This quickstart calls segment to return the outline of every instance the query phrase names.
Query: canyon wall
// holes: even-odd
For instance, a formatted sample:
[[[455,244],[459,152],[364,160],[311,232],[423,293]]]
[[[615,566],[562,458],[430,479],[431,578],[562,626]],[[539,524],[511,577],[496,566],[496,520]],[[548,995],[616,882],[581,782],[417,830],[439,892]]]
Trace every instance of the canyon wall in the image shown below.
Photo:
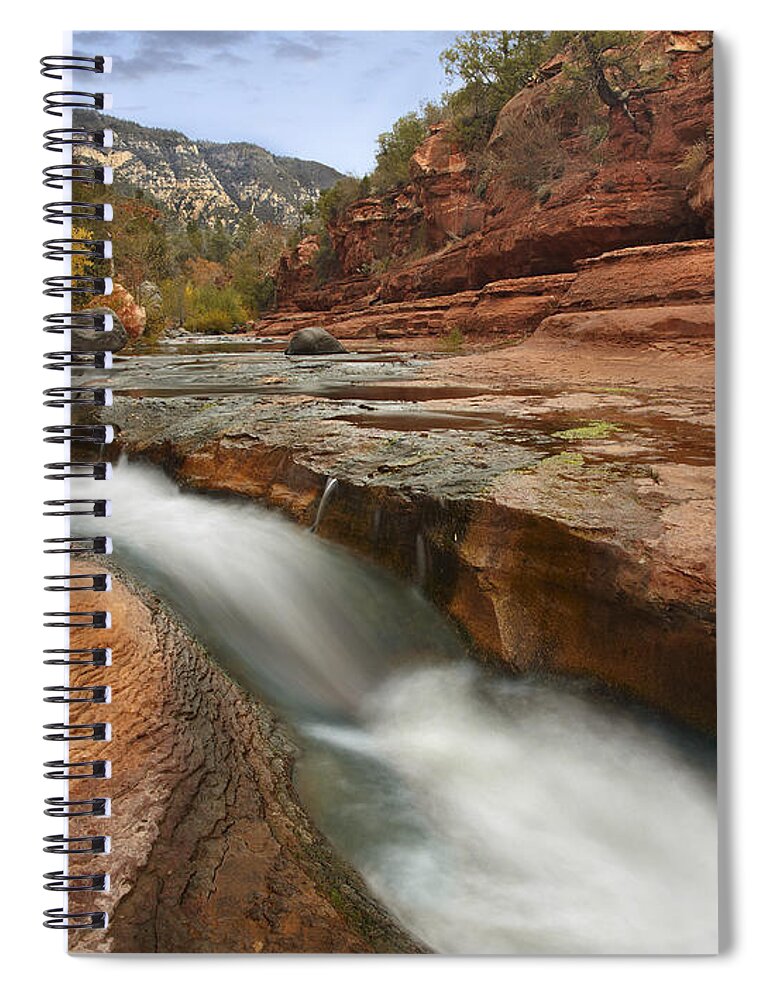
[[[576,261],[621,247],[684,241],[712,236],[713,185],[712,130],[713,112],[711,35],[704,32],[651,32],[640,42],[636,56],[642,71],[655,74],[659,84],[628,100],[628,109],[606,109],[605,119],[588,127],[559,96],[568,81],[563,61],[557,60],[503,107],[485,152],[471,156],[461,151],[448,124],[438,125],[412,157],[409,183],[380,197],[357,200],[329,225],[327,238],[338,265],[337,277],[322,284],[311,264],[319,243],[312,236],[284,256],[277,273],[279,310],[323,311],[364,298],[393,302],[451,294],[510,278],[573,271]],[[542,183],[524,183],[520,175],[538,166],[522,161],[521,146],[527,142],[526,127],[543,127],[541,118],[527,126],[540,111],[558,134],[558,142],[549,153],[557,175]]]

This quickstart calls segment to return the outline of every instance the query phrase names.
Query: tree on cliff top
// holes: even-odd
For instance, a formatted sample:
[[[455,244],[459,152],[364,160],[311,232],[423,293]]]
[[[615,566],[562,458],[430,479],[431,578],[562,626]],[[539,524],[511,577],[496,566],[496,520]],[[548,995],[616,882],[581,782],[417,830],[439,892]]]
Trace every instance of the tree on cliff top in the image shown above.
[[[609,108],[620,108],[633,120],[628,109],[628,97],[651,90],[639,86],[639,62],[629,49],[642,33],[627,31],[563,31],[555,32],[471,31],[457,36],[454,44],[441,53],[441,61],[448,78],[462,80],[462,87],[446,96],[458,139],[466,149],[482,146],[493,130],[497,115],[507,101],[526,86],[538,79],[539,70],[550,57],[561,51],[567,55],[564,72],[571,85],[562,91],[562,99],[572,100],[582,92],[591,94]]]
[[[470,31],[458,35],[453,44],[441,53],[440,59],[448,78],[462,81],[462,87],[446,96],[458,138],[466,148],[483,144],[490,135],[499,112],[506,102],[532,80],[537,69],[555,50],[557,43],[547,31]]]
[[[429,133],[429,127],[427,117],[424,113],[410,112],[397,120],[390,130],[379,135],[375,170],[372,177],[374,189],[380,192],[409,181],[409,162],[416,149]]]
[[[455,43],[440,54],[440,60],[448,77],[461,79],[471,96],[482,95],[487,106],[499,110],[506,101],[528,83],[535,72],[552,50],[549,33],[540,31],[470,31],[457,36]]]
[[[633,44],[641,37],[641,32],[623,31],[582,31],[578,32],[553,32],[553,40],[557,47],[565,50],[570,56],[564,68],[564,74],[570,85],[562,92],[562,98],[573,101],[579,99],[581,91],[594,93],[605,107],[611,109],[621,109],[636,128],[636,122],[629,109],[629,99],[633,96],[641,96],[654,90],[655,86],[644,86],[646,74],[641,71],[637,55],[632,49]],[[655,77],[653,84],[659,82]]]

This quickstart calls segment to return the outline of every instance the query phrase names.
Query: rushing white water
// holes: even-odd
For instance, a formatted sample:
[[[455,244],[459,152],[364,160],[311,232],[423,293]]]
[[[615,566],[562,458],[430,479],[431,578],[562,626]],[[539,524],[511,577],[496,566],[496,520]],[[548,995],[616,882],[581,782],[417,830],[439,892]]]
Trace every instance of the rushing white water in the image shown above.
[[[374,892],[410,930],[437,951],[471,953],[707,953],[716,949],[716,813],[713,764],[707,751],[644,715],[545,680],[489,679],[467,660],[453,632],[418,593],[255,505],[181,492],[158,471],[122,462],[111,485],[115,556],[170,601],[240,681],[276,701],[307,743],[296,773],[300,795],[319,825],[366,878]]]
[[[283,705],[305,713],[348,714],[356,709],[364,694],[394,668],[417,657],[433,663],[462,653],[459,642],[419,594],[317,539],[280,516],[244,501],[184,492],[157,469],[124,461],[117,465],[109,490],[113,512],[108,525],[117,558],[175,607],[240,680]]]
[[[469,665],[445,665],[391,678],[366,700],[362,727],[314,726],[315,734],[335,751],[319,751],[305,759],[300,772],[300,788],[323,829],[358,866],[374,890],[415,933],[437,950],[467,953],[698,953],[716,950],[716,834],[713,784],[702,765],[671,742],[664,731],[619,709],[537,681],[483,681]],[[388,767],[399,779],[389,783],[382,767]]]

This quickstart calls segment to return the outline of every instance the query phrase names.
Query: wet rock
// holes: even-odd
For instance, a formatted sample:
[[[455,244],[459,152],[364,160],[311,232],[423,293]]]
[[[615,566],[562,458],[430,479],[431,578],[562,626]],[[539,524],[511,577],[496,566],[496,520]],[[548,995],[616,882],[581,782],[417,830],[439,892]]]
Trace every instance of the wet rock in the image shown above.
[[[322,327],[306,327],[293,334],[285,351],[286,355],[317,355],[347,353],[346,349],[338,340]]]
[[[71,350],[76,351],[87,351],[104,350],[116,352],[123,350],[129,339],[128,334],[122,322],[115,311],[107,307],[95,306],[88,310],[98,315],[112,317],[112,329],[108,331],[89,331],[84,329],[71,332]]]
[[[421,950],[370,896],[359,876],[338,858],[304,813],[291,781],[295,746],[272,712],[227,677],[157,598],[141,590],[112,568],[113,589],[100,604],[112,612],[110,644],[121,670],[111,680],[114,696],[109,712],[113,735],[102,755],[115,762],[108,790],[114,804],[109,832],[119,847],[110,858],[110,891],[102,895],[79,893],[83,909],[106,909],[110,916],[108,929],[94,937],[93,932],[70,933],[70,948],[75,951],[144,952],[405,952]],[[73,666],[73,685],[104,684],[102,669]],[[103,820],[72,819],[70,836],[105,833]],[[72,721],[83,723],[104,719],[104,706],[74,705]],[[78,781],[83,797],[104,794],[103,782]],[[99,756],[99,749],[73,747],[69,760],[89,760]],[[69,872],[93,870],[91,860],[74,857]],[[73,595],[73,609],[93,607],[80,595]],[[103,567],[81,563],[77,572],[103,571]]]
[[[319,531],[414,580],[419,547],[428,594],[459,623],[481,657],[517,670],[543,669],[595,678],[709,732],[716,719],[715,657],[713,244],[706,240],[615,250],[577,264],[577,273],[500,280],[475,291],[326,313],[273,318],[259,329],[284,335],[299,325],[321,323],[352,342],[385,332],[417,330],[432,337],[457,325],[483,344],[483,336],[506,336],[506,347],[426,360],[401,359],[400,386],[377,367],[378,393],[369,395],[352,359],[329,359],[327,377],[352,383],[350,395],[320,397],[299,367],[283,359],[266,363],[266,372],[293,388],[286,396],[232,398],[204,410],[193,400],[114,400],[121,445],[172,467],[179,479],[196,488],[241,493],[277,507],[310,525],[328,476],[340,483]],[[363,420],[356,401],[376,404]],[[253,364],[243,376],[253,383]]]

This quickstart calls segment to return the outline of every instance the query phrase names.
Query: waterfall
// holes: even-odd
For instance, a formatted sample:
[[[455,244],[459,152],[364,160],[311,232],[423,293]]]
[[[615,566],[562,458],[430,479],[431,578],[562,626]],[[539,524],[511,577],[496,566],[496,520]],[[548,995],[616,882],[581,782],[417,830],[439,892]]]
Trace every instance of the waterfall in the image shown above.
[[[338,485],[338,480],[333,477],[328,477],[316,514],[313,525],[310,529],[311,533],[315,533],[320,525],[324,514],[331,500],[331,497]]]
[[[427,547],[423,533],[419,531],[416,536],[415,545],[415,576],[417,584],[422,588],[425,584],[427,579],[428,561]]]
[[[364,694],[394,669],[416,657],[434,662],[462,655],[462,648],[452,629],[441,621],[416,589],[405,587],[389,575],[379,574],[331,544],[310,535],[283,517],[244,500],[206,497],[182,490],[155,468],[122,460],[115,467],[110,493],[113,512],[108,525],[118,559],[178,611],[237,679],[278,703],[309,712],[350,714],[359,704]],[[324,494],[327,502],[336,481],[330,479]],[[88,487],[76,481],[75,489],[88,496]],[[425,616],[429,614],[433,627],[424,629]]]
[[[158,471],[122,460],[116,467],[110,491],[115,558],[174,607],[229,673],[260,696],[271,700],[299,733],[303,746],[295,781],[306,808],[340,853],[358,868],[373,892],[413,933],[434,949],[445,952],[542,954],[711,952],[716,946],[716,814],[714,764],[710,748],[636,709],[611,703],[557,681],[489,676],[469,660],[456,633],[418,591],[251,502],[185,493]],[[335,484],[330,479],[318,509],[316,526]]]

